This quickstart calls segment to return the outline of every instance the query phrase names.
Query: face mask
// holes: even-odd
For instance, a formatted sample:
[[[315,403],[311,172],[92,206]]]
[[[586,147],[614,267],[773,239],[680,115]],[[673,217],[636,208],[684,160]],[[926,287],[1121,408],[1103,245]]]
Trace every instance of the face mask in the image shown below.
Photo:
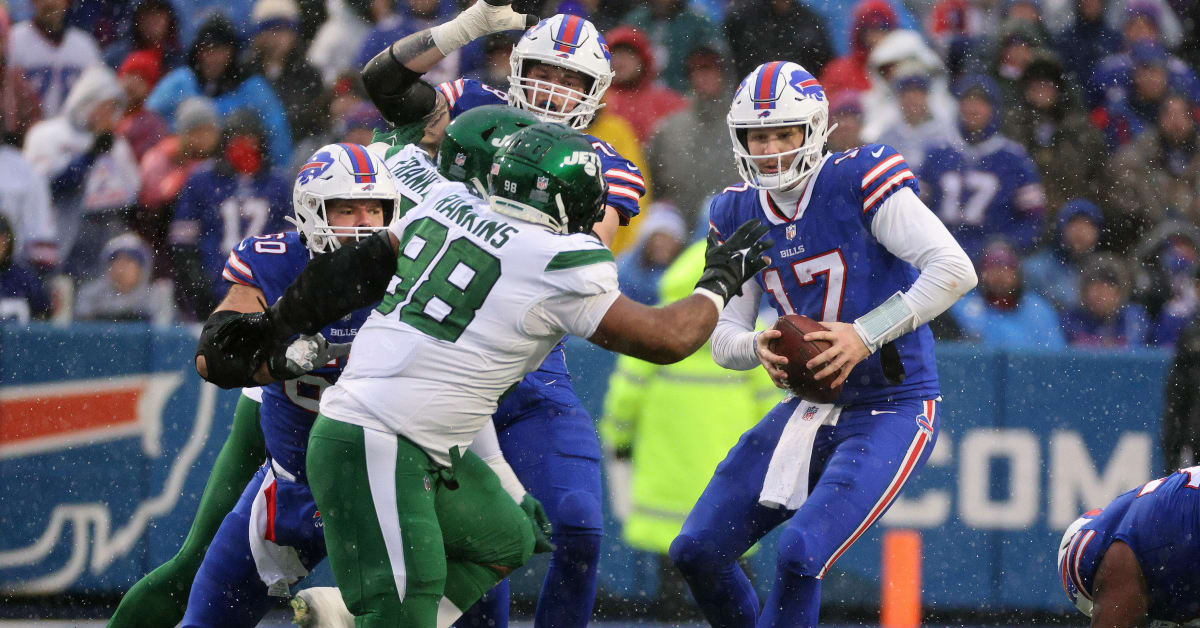
[[[230,140],[225,147],[224,155],[227,162],[236,172],[246,175],[252,175],[258,172],[262,164],[262,155],[257,142],[253,137],[239,136]]]

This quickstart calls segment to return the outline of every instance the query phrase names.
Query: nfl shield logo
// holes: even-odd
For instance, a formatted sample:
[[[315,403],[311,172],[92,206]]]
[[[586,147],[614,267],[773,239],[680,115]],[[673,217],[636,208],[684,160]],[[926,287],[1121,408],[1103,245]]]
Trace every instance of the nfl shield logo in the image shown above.
[[[795,224],[788,224],[785,230],[785,235],[789,240],[793,239],[796,235],[797,231]]]
[[[465,165],[466,159],[466,155],[462,153],[457,153],[454,159],[454,163],[460,167]]]
[[[539,176],[536,181],[536,188],[539,190],[546,190],[548,187],[548,178],[544,176]]]
[[[814,419],[817,413],[818,407],[814,405],[809,405],[801,417],[803,421],[810,421]]]

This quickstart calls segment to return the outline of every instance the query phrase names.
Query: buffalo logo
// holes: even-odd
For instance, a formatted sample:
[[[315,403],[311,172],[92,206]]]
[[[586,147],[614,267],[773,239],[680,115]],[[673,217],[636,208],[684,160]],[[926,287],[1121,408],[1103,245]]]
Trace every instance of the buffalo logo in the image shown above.
[[[766,110],[762,111],[758,114],[759,119],[760,118],[764,118],[770,116],[771,112],[772,111]]]
[[[919,429],[927,434],[931,436],[934,431],[928,417],[924,414],[923,414],[916,417],[916,422]]]
[[[313,155],[307,163],[302,166],[298,174],[297,181],[300,185],[306,184],[325,173],[325,171],[334,163],[335,157],[328,151],[322,151]]]
[[[366,184],[361,187],[360,191],[372,191],[374,188],[374,184]]]
[[[812,98],[820,101],[825,99],[824,92],[820,85],[819,81],[810,74],[802,70],[794,70],[789,79],[789,83],[794,90],[805,97]]]

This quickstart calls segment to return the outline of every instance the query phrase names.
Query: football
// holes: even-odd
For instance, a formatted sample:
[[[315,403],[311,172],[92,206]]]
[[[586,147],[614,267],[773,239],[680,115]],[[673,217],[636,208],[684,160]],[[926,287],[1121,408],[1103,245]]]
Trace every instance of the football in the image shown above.
[[[829,385],[835,376],[831,375],[824,380],[818,380],[813,376],[821,367],[811,371],[805,366],[807,362],[830,347],[830,343],[822,340],[804,341],[805,333],[826,330],[819,322],[802,315],[789,314],[779,318],[773,328],[780,331],[782,335],[769,341],[768,347],[773,353],[788,358],[788,364],[783,367],[788,376],[788,382],[793,393],[805,400],[820,403],[833,403],[840,394],[841,386],[833,388]]]

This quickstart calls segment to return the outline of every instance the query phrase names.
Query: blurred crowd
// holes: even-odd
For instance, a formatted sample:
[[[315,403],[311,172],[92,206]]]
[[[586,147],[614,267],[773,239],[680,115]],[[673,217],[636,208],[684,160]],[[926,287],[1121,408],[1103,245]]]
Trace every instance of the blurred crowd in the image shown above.
[[[584,14],[606,35],[615,77],[590,133],[609,141],[648,175],[642,215],[616,242],[624,291],[651,303],[658,298],[661,271],[706,229],[708,199],[738,180],[724,117],[739,79],[760,63],[778,58],[799,62],[820,78],[829,99],[833,152],[881,142],[897,147],[917,175],[922,196],[976,261],[981,285],[934,325],[939,336],[1012,346],[1170,346],[1197,311],[1196,271],[1200,268],[1200,77],[1200,3],[1176,0],[551,0],[516,3],[521,12]],[[0,316],[20,319],[202,321],[222,294],[221,266],[243,237],[289,229],[292,174],[318,146],[337,141],[369,143],[373,129],[385,124],[364,94],[357,68],[396,39],[446,20],[462,8],[457,0],[10,0],[0,4]],[[488,36],[454,53],[426,77],[435,83],[467,76],[507,91],[513,33]]]

